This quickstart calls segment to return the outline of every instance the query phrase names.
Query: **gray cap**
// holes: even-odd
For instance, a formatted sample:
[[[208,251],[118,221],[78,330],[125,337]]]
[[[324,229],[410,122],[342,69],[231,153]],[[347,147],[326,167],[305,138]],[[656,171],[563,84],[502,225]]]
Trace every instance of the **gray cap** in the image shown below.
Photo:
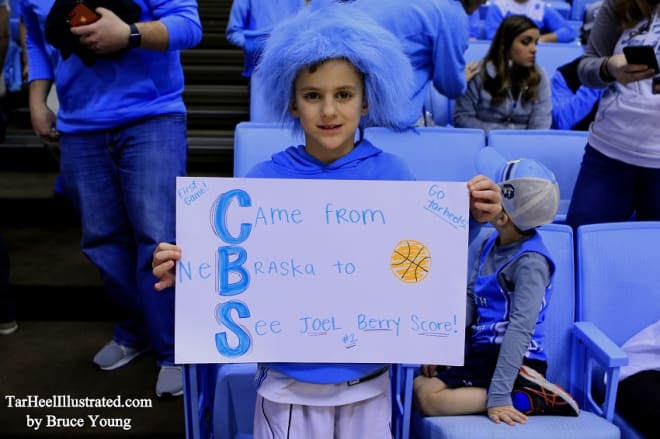
[[[556,216],[559,204],[559,188],[554,173],[541,163],[535,160],[525,158],[507,161],[493,147],[485,147],[479,153],[477,159],[477,169],[483,174],[489,177],[499,184],[502,192],[502,202],[503,208],[513,223],[522,231],[526,231],[547,223],[551,223]]]

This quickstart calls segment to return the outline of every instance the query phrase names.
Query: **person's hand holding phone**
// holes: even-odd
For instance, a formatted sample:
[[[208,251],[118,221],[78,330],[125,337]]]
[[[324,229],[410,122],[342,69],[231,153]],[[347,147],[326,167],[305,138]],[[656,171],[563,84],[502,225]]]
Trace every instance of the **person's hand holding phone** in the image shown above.
[[[656,75],[656,71],[646,65],[629,64],[624,54],[617,54],[608,58],[606,68],[608,73],[618,81],[623,84],[627,84],[641,80],[650,78]]]
[[[101,17],[99,19],[90,24],[82,24],[77,26],[71,27],[70,31],[75,35],[79,36],[81,44],[86,46],[97,54],[102,55],[117,52],[127,47],[130,33],[129,25],[123,21],[114,13],[108,9],[100,7],[93,11]]]

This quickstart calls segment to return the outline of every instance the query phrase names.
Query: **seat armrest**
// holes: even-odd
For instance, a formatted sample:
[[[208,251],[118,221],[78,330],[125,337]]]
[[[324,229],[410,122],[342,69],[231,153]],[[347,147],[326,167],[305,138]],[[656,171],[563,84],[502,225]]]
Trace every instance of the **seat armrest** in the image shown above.
[[[628,364],[628,355],[601,330],[591,322],[582,321],[574,323],[573,330],[573,366],[571,370],[571,392],[579,404],[581,408],[599,415],[611,422],[613,417],[616,400],[616,395],[619,378],[620,367]],[[600,404],[593,399],[592,382],[594,375],[594,365],[602,368],[605,376],[605,400]]]

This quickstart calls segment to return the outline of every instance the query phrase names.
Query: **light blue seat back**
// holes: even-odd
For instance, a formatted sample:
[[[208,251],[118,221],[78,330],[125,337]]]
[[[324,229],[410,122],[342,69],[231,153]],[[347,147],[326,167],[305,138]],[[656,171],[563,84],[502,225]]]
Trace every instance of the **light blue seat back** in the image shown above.
[[[549,416],[530,416],[526,425],[520,425],[513,427],[503,424],[495,424],[485,414],[454,416],[424,417],[412,409],[412,430],[408,431],[405,427],[399,437],[407,439],[410,432],[413,437],[421,439],[530,439],[582,438],[587,439],[619,439],[619,429],[596,414],[582,410],[579,417]],[[556,265],[556,269],[545,324],[546,337],[544,341],[544,347],[548,356],[548,379],[567,389],[570,385],[572,347],[571,343],[575,305],[573,237],[572,230],[569,226],[560,224],[548,224],[539,229],[545,244]],[[410,408],[412,397],[408,396],[403,398]]]
[[[302,135],[298,136],[294,135],[291,129],[284,127],[278,123],[241,122],[236,126],[234,134],[234,177],[244,177],[251,168],[258,163],[269,160],[273,154],[281,151],[292,145],[304,144],[304,139]]]
[[[253,435],[253,424],[256,400],[256,389],[255,376],[257,369],[256,363],[244,363],[240,364],[223,364],[218,371],[215,389],[215,398],[213,408],[213,437],[224,439],[251,439]]]
[[[466,181],[477,174],[474,162],[475,155],[485,144],[485,134],[483,130],[445,127],[420,127],[416,129],[403,132],[397,132],[381,127],[370,127],[365,130],[365,138],[369,140],[376,146],[387,152],[395,154],[404,160],[418,180]]]
[[[427,126],[433,126],[433,125],[442,127],[447,126],[452,124],[452,115],[450,109],[450,101],[448,97],[442,94],[430,83],[427,87],[426,100],[425,98],[424,108],[425,112],[430,113],[431,121],[427,121]]]
[[[549,80],[551,78],[557,68],[573,60],[578,57],[583,55],[584,51],[584,47],[574,42],[567,43],[539,43],[537,53],[537,64],[545,69]]]
[[[657,263],[660,240],[660,222],[641,222],[629,221],[627,222],[586,225],[579,227],[577,234],[578,264],[577,268],[578,308],[578,320],[591,321],[601,328],[619,347],[633,335],[660,318],[660,267]]]
[[[507,160],[523,158],[528,158],[538,160],[554,172],[558,182],[560,191],[560,208],[555,222],[564,222],[580,167],[588,135],[587,131],[551,130],[491,130],[488,137],[488,146],[494,148],[504,156]]]
[[[577,268],[578,320],[592,322],[617,344],[620,346],[631,337],[660,318],[660,271],[656,263],[660,241],[660,222],[630,222],[625,222],[588,225],[581,226],[577,233],[577,247],[578,263]],[[615,412],[613,421],[622,429],[622,438],[640,438],[644,437]]]

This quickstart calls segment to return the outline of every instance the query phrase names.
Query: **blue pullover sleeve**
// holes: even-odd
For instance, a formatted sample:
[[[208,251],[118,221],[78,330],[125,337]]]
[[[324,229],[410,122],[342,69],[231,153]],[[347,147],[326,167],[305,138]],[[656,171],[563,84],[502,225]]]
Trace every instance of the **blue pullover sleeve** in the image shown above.
[[[576,30],[569,25],[559,12],[552,8],[545,7],[544,12],[543,23],[544,33],[552,32],[556,34],[558,42],[565,43],[574,41],[577,35]]]
[[[484,25],[485,39],[492,40],[500,24],[504,18],[504,16],[500,8],[496,4],[492,4],[488,9]]]
[[[553,119],[552,128],[558,129],[569,130],[576,124],[589,114],[593,107],[600,97],[601,90],[580,86],[575,93],[569,88],[562,74],[557,70],[551,79],[552,105],[552,115]]]
[[[159,20],[167,28],[169,37],[169,43],[168,50],[174,51],[186,49],[194,47],[201,41],[202,35],[202,29],[196,1],[192,0],[180,0],[176,1],[162,0],[153,0],[148,3],[155,20]]]
[[[245,40],[244,31],[249,30],[250,14],[250,0],[233,0],[225,35],[227,40],[232,44],[243,49],[245,45]]]
[[[23,19],[26,29],[26,45],[28,61],[28,75],[29,81],[40,80],[53,80],[54,76],[48,53],[45,46],[45,41],[38,18],[32,9],[23,1],[21,1],[21,9],[23,13]]]
[[[440,93],[452,99],[459,97],[465,92],[466,87],[464,54],[467,49],[469,40],[469,27],[467,15],[459,1],[449,1],[445,6],[446,13],[438,15],[439,24],[434,28],[444,30],[440,34],[435,36],[433,48],[433,62],[435,67],[433,74],[433,84]]]

